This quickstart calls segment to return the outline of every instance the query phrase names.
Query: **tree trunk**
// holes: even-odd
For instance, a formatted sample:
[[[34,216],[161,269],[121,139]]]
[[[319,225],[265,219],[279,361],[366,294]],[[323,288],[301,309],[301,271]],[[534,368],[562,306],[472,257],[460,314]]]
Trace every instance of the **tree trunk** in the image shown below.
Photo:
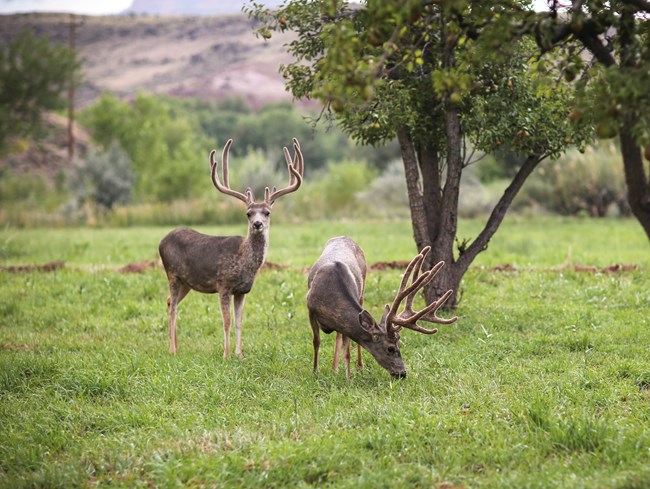
[[[628,191],[628,202],[632,212],[643,228],[648,238],[650,239],[650,187],[644,165],[641,151],[634,138],[632,129],[636,121],[633,115],[634,111],[629,108],[623,117],[623,121],[619,128],[619,132],[626,184]],[[624,69],[634,69],[636,65],[637,40],[635,36],[637,25],[635,18],[635,8],[627,6],[622,9],[619,31],[621,56],[620,63]]]
[[[460,282],[465,271],[460,269],[454,258],[454,243],[457,235],[459,191],[463,165],[461,154],[462,137],[459,111],[455,104],[449,103],[445,112],[445,126],[447,141],[447,172],[437,213],[439,225],[436,235],[432,237],[432,250],[427,264],[429,268],[442,259],[445,264],[436,277],[424,290],[425,301],[428,304],[436,300],[450,288],[454,291],[443,308],[452,309],[457,306]],[[424,182],[425,187],[435,182]]]
[[[407,128],[403,126],[397,129],[397,136],[401,151],[404,166],[412,225],[414,238],[418,252],[431,244],[424,205],[420,188],[420,178],[418,170],[416,151],[415,150],[413,140]]]
[[[440,175],[438,164],[438,155],[434,156],[426,151],[416,152],[412,136],[407,128],[403,127],[397,130],[405,169],[411,216],[416,246],[419,252],[426,246],[432,247],[425,270],[440,260],[445,260],[445,265],[425,291],[425,299],[428,304],[434,301],[451,288],[454,292],[443,309],[452,309],[457,306],[460,296],[460,285],[462,278],[477,255],[486,249],[491,237],[495,234],[506,215],[508,209],[525,182],[543,158],[540,154],[530,155],[522,165],[494,208],[483,229],[472,243],[454,260],[453,247],[457,232],[458,201],[460,180],[463,167],[459,152],[457,160],[448,159],[448,173],[442,190],[442,180],[435,175]],[[460,125],[455,114],[452,110],[448,117],[448,138],[460,147]],[[418,162],[424,177],[420,186],[420,173],[418,169]],[[432,212],[433,216],[427,216],[427,212]]]
[[[440,231],[442,221],[440,212],[442,196],[442,174],[438,149],[431,143],[425,140],[420,142],[420,150],[417,152],[419,165],[423,183],[422,188],[422,195],[429,236],[431,243],[435,242]]]
[[[620,138],[626,184],[628,192],[627,197],[632,212],[643,228],[648,238],[650,239],[650,187],[644,166],[642,154],[633,137],[629,128],[629,124],[625,123],[620,127]]]

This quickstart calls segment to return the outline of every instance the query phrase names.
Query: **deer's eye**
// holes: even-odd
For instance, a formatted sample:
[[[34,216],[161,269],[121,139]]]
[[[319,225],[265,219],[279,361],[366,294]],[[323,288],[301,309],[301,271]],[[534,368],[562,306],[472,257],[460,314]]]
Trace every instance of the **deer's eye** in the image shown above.
[[[251,218],[253,214],[253,213],[249,211],[250,212],[246,212],[248,213],[246,214],[248,218]]]
[[[391,354],[391,355],[396,353],[396,348],[391,346],[392,347],[388,347],[387,350],[388,353]]]
[[[270,211],[264,211],[264,215],[267,217],[271,216],[270,215]]]

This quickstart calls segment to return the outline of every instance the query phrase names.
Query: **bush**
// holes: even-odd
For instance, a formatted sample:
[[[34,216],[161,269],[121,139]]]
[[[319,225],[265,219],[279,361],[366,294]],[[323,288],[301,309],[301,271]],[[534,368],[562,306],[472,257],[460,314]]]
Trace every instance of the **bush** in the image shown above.
[[[271,187],[274,185],[279,188],[287,185],[289,181],[289,173],[284,162],[282,170],[277,169],[271,158],[266,157],[263,150],[259,149],[249,149],[243,158],[230,159],[229,171],[231,188],[240,192],[245,192],[245,188],[250,188],[257,201],[261,201],[264,196],[264,190],[267,186]],[[221,178],[221,157],[220,153],[217,157],[219,164],[219,177]]]
[[[115,204],[126,204],[130,202],[132,189],[135,178],[131,171],[131,162],[129,158],[117,142],[112,142],[107,150],[103,151],[92,150],[86,158],[75,169],[70,180],[71,188],[78,207],[89,199],[99,206],[107,210],[111,210]]]
[[[359,201],[363,202],[365,207],[371,210],[378,215],[389,217],[407,217],[409,214],[409,204],[403,165],[402,160],[393,160],[387,165],[385,170],[370,183],[364,191],[358,193],[358,197]]]
[[[458,209],[459,217],[470,218],[488,214],[492,211],[502,194],[505,187],[504,179],[493,179],[484,185],[474,173],[474,167],[470,167],[465,170],[462,176],[460,190]]]
[[[8,169],[4,168],[0,168],[0,202],[4,205],[12,203],[25,202],[31,203],[35,205],[43,195],[47,188],[45,181],[42,177],[27,174],[21,175],[17,175]]]
[[[370,183],[376,176],[376,172],[368,166],[367,162],[349,161],[334,164],[330,163],[327,171],[312,187],[311,192],[322,201],[321,211],[326,215],[339,212],[345,209],[353,213],[359,204],[358,194],[365,190]]]
[[[63,192],[59,184],[58,174],[53,185],[43,176],[26,173],[16,173],[7,168],[0,168],[0,225],[5,226],[25,227],[61,224],[61,217],[52,212],[57,209],[68,199],[67,192]]]
[[[588,147],[583,154],[576,150],[569,151],[560,159],[540,164],[539,170],[530,177],[516,200],[516,207],[529,206],[541,208],[549,212],[565,215],[585,214],[592,217],[603,217],[609,214],[630,215],[630,211],[626,201],[626,189],[620,153],[614,144],[610,142]]]

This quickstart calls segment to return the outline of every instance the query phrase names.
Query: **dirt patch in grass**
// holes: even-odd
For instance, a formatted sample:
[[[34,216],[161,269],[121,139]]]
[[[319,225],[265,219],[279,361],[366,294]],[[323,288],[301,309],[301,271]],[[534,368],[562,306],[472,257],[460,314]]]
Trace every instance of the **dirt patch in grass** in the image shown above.
[[[20,350],[31,350],[33,346],[26,344],[20,344],[9,342],[7,342],[2,345],[2,349],[7,350],[13,351]]]
[[[28,273],[37,271],[46,272],[50,272],[61,269],[65,267],[65,261],[53,261],[42,264],[13,265],[7,266],[0,265],[0,271],[6,271],[12,273]]]
[[[120,273],[142,273],[148,270],[156,268],[160,266],[161,264],[160,260],[144,260],[144,261],[133,263],[129,263],[119,268],[118,271]]]

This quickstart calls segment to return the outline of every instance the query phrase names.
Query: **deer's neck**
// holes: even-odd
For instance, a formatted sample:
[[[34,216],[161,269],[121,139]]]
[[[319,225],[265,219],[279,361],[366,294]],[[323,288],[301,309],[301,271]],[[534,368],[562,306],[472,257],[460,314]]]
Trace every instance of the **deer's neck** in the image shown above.
[[[263,264],[265,260],[269,242],[268,229],[261,233],[249,233],[243,243],[243,247],[245,248],[244,252],[250,256],[254,265],[258,268]]]

